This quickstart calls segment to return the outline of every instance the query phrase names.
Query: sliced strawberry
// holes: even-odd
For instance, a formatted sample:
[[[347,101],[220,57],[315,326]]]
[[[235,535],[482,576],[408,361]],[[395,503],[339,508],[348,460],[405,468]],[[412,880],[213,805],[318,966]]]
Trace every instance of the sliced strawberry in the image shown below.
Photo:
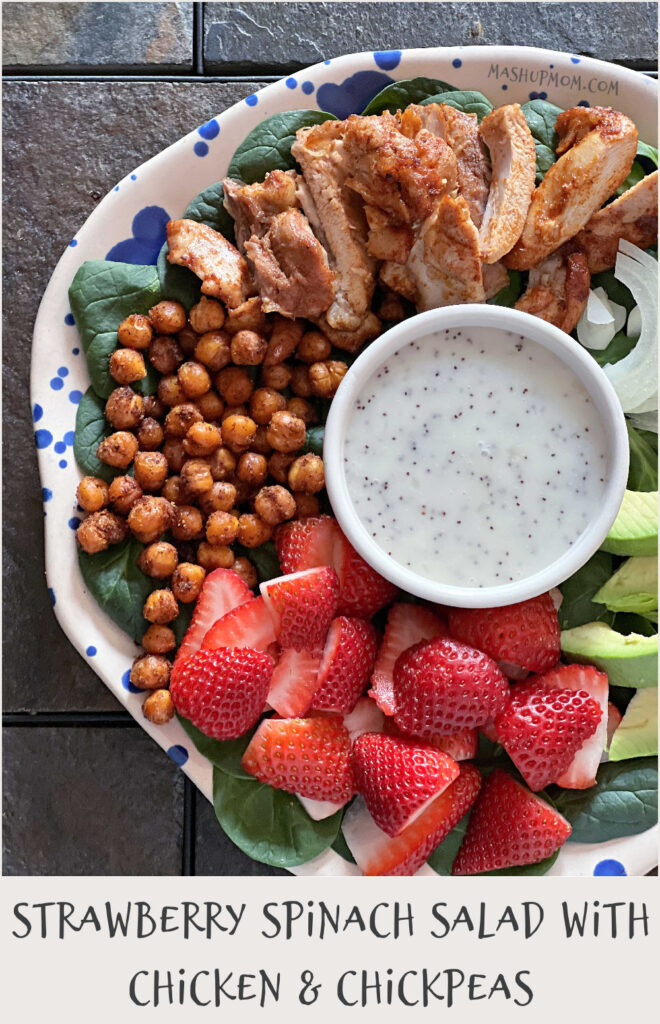
[[[503,770],[495,769],[486,781],[472,811],[466,833],[452,868],[452,875],[474,874],[511,867],[537,863],[549,856],[565,843],[572,831],[570,824],[541,798],[533,794]]]
[[[296,717],[305,713],[308,709],[318,686],[319,672],[323,655],[323,648],[319,647],[314,650],[297,650],[289,648],[283,650],[273,672],[267,699],[270,706],[282,717]]]
[[[607,745],[606,749],[609,750],[615,731],[619,726],[623,717],[620,711],[612,702],[608,702],[607,727]]]
[[[191,722],[206,735],[221,740],[237,738],[253,726],[263,711],[273,666],[272,658],[260,651],[246,648],[238,649],[219,648],[212,650],[201,650],[173,667],[170,683],[170,693],[177,711]]]
[[[475,757],[478,749],[478,739],[479,729],[466,728],[450,734],[433,734],[430,738],[418,741],[443,752],[456,761],[470,760]],[[412,738],[400,730],[393,718],[386,717],[382,730],[386,735],[409,739]]]
[[[493,743],[497,743],[498,739],[497,732],[493,721],[490,720],[480,727],[478,731],[480,732]]]
[[[371,680],[372,688],[370,695],[386,715],[393,715],[395,710],[393,684],[393,676],[394,664],[401,653],[422,640],[430,640],[437,636],[447,635],[446,624],[428,608],[416,604],[397,602],[392,605],[389,611],[384,634],[378,653]]]
[[[383,731],[385,719],[383,714],[373,701],[365,697],[359,699],[351,712],[343,716],[344,725],[348,729],[352,744],[361,735],[366,732],[371,732],[375,733]]]
[[[398,592],[398,588],[378,574],[355,550],[346,538],[342,534],[342,543],[339,549],[338,559],[335,563],[341,586],[341,590],[338,610],[339,614],[369,618],[393,600]]]
[[[242,648],[247,647],[264,651],[277,641],[274,621],[262,597],[257,597],[224,615],[211,627],[204,637],[202,646],[205,650],[221,647]]]
[[[321,710],[347,713],[351,711],[364,691],[373,669],[378,642],[376,630],[371,623],[361,619],[342,616],[334,619],[329,630],[318,675],[319,685],[313,695],[311,706],[314,710]]]
[[[452,636],[484,652],[495,660],[508,662],[511,666],[539,673],[549,670],[558,661],[560,650],[560,633],[556,609],[550,594],[545,594],[533,599],[513,605],[489,609],[449,609],[449,629]]]
[[[346,811],[342,825],[342,831],[351,852],[364,875],[414,875],[435,848],[448,834],[474,803],[481,785],[480,771],[472,764],[463,764],[455,781],[429,804],[422,814],[396,837],[390,837],[375,823],[363,799],[359,796]]]
[[[500,712],[509,699],[509,685],[496,663],[485,654],[455,640],[441,637],[433,640],[420,642],[399,656],[394,667],[395,722],[405,733],[426,739],[437,733],[448,733],[461,729],[481,726]]]
[[[607,739],[609,683],[607,675],[588,665],[571,664],[562,666],[537,678],[537,681],[552,689],[562,689],[586,691],[598,704],[601,710],[601,717],[598,726],[591,736],[584,740],[565,772],[557,778],[557,784],[565,788],[584,789],[595,784],[597,771]]]
[[[524,681],[512,689],[510,702],[494,720],[498,738],[532,790],[540,790],[563,775],[586,739],[595,733],[602,715],[601,707],[586,691],[560,690],[549,689],[543,682]]]
[[[332,620],[336,613],[339,590],[339,582],[335,571],[327,566],[297,572],[262,583],[259,588],[274,620],[280,644],[283,648],[314,649],[324,644]]]
[[[321,716],[313,718],[268,719],[261,722],[245,752],[241,762],[244,769],[275,788],[320,801],[345,803],[353,796],[355,789],[350,755],[351,747],[349,734],[341,719],[333,716]]]
[[[335,567],[335,552],[341,541],[341,531],[334,517],[325,516],[312,516],[282,524],[275,530],[274,539],[282,573],[288,574],[322,566]]]
[[[192,619],[177,653],[175,663],[180,663],[201,648],[203,639],[210,628],[216,621],[227,613],[253,599],[253,593],[237,573],[232,570],[219,568],[206,576],[202,589],[196,602]]]

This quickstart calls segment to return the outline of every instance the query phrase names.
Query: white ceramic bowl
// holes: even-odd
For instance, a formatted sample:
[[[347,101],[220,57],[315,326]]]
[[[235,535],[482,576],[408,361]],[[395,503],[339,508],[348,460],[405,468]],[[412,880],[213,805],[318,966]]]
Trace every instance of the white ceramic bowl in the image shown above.
[[[403,590],[439,604],[469,608],[495,607],[519,602],[546,592],[576,572],[600,546],[616,516],[624,494],[628,472],[629,450],[625,420],[616,393],[603,371],[583,347],[566,333],[534,316],[511,308],[485,304],[475,304],[441,308],[418,314],[393,327],[369,346],[352,365],[342,382],[330,408],[325,431],[324,456],[327,489],[335,516],[354,547],[375,570]],[[449,585],[418,574],[391,557],[375,541],[361,520],[353,502],[344,471],[344,447],[357,396],[363,387],[380,367],[401,348],[434,332],[446,329],[482,327],[518,333],[551,353],[580,380],[593,402],[603,426],[610,461],[604,496],[597,515],[571,548],[541,571],[511,583],[480,588]],[[400,414],[405,415],[405,402],[402,398]]]

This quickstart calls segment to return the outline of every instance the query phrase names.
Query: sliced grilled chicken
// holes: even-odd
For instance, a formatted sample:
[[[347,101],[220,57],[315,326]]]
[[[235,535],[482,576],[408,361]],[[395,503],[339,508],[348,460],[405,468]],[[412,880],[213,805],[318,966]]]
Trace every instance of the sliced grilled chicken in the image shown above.
[[[236,240],[239,250],[243,251],[245,243],[253,235],[260,237],[266,234],[273,218],[278,214],[290,208],[299,208],[300,204],[296,192],[298,174],[294,171],[274,170],[267,175],[263,182],[246,185],[242,181],[226,178],[222,183],[225,196],[224,203],[225,208],[234,219]]]
[[[498,262],[494,264],[482,263],[482,273],[485,296],[487,300],[494,296],[509,284],[509,277],[506,269],[502,262]]]
[[[591,273],[596,273],[614,266],[620,240],[624,239],[642,249],[646,249],[657,241],[658,233],[658,170],[643,179],[614,201],[596,212],[589,220],[584,228],[575,237],[575,241],[585,250]]]
[[[218,232],[206,225],[192,220],[182,219],[167,223],[168,261],[188,268],[202,280],[201,293],[221,299],[231,309],[242,304],[249,295],[253,294],[253,287],[247,262],[237,249]]]
[[[460,303],[485,301],[478,232],[471,218],[466,200],[461,195],[446,195],[439,201],[430,217],[423,224],[406,266],[416,284],[416,300],[420,311]]]
[[[489,264],[495,263],[507,253],[517,241],[524,227],[534,188],[536,165],[534,141],[519,104],[511,104],[494,109],[482,122],[479,128],[480,136],[489,148],[492,167],[492,177],[486,206],[480,228],[480,248],[483,261]]]
[[[515,308],[531,313],[569,333],[573,330],[584,310],[588,299],[591,277],[585,252],[571,240],[549,256],[537,266],[530,270],[527,289],[524,294],[515,304]]]
[[[312,318],[313,321],[326,336],[335,347],[353,353],[358,352],[365,342],[376,337],[381,330],[381,323],[378,317],[374,312],[370,311],[366,315],[362,322],[355,329],[348,331],[339,330],[329,325],[325,314],[318,318]]]

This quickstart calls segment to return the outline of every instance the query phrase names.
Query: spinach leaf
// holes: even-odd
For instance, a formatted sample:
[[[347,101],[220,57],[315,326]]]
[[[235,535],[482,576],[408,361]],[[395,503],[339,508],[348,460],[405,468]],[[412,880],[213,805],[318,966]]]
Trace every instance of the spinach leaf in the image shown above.
[[[259,582],[263,582],[282,575],[277,554],[274,543],[272,540],[256,548],[249,549],[245,548],[240,545],[235,545],[236,553],[248,558],[252,563],[257,571]]]
[[[630,453],[630,462],[627,488],[636,491],[654,491],[658,489],[658,435],[637,429],[627,422]]]
[[[256,126],[248,135],[235,152],[230,163],[227,176],[238,179],[248,184],[262,180],[268,172],[275,169],[288,170],[297,166],[290,152],[298,129],[323,123],[329,119],[336,119],[334,115],[323,111],[305,110],[295,110],[273,115]]]
[[[355,860],[347,844],[342,831],[340,830],[336,838],[331,847],[338,854],[345,860],[351,863],[356,864]]]
[[[630,171],[627,176],[614,194],[616,196],[620,196],[643,179],[645,175],[644,169],[636,159],[632,165]]]
[[[592,599],[594,595],[613,573],[613,557],[606,552],[598,551],[572,576],[560,585],[563,600],[558,612],[560,629],[570,629],[594,621],[605,621],[611,625],[614,617],[603,605],[594,603]]]
[[[556,161],[556,147],[559,140],[555,128],[557,116],[562,112],[560,108],[545,100],[535,99],[522,105],[522,111],[534,140],[536,153],[536,183],[540,183],[550,167]]]
[[[422,105],[427,105],[433,103],[449,105],[464,113],[476,114],[479,122],[493,110],[493,106],[489,99],[479,91],[465,90],[453,90],[441,92],[422,101]]]
[[[138,643],[145,632],[146,624],[143,614],[144,602],[154,587],[154,581],[141,572],[137,565],[137,560],[144,546],[131,536],[121,543],[110,547],[105,551],[92,555],[79,550],[78,555],[80,569],[85,585],[100,606],[120,628]]]
[[[256,861],[283,868],[299,865],[319,855],[336,840],[342,819],[342,811],[318,822],[311,820],[296,796],[262,783],[230,776],[215,766],[213,774],[213,793],[215,813],[221,826],[229,838],[244,852]]]
[[[649,621],[650,616],[648,617],[628,612],[617,612],[614,618],[613,628],[618,632],[626,636],[632,633],[639,634],[643,636],[654,636],[658,631],[656,625]]]
[[[251,781],[255,786],[257,782],[255,777],[244,771],[241,765],[241,759],[252,737],[252,732],[237,739],[224,741],[217,740],[207,736],[198,729],[192,722],[177,714],[177,718],[187,734],[199,752],[226,775],[238,779]]]
[[[560,790],[554,797],[556,808],[574,827],[569,841],[595,843],[639,833],[652,827],[657,821],[658,778],[657,771],[657,758],[638,758],[627,761],[605,763],[599,767],[596,785],[586,790]]]
[[[599,287],[603,287],[609,299],[625,307],[628,314],[636,304],[631,292],[627,287],[614,276],[614,267],[592,276],[591,283],[591,288],[595,289]]]
[[[305,452],[310,452],[320,456],[323,456],[323,450],[325,425],[319,425],[308,428],[306,435]]]
[[[107,398],[116,385],[109,373],[109,357],[118,344],[117,327],[125,317],[132,313],[146,313],[162,296],[155,266],[145,266],[98,260],[85,262],[78,270],[69,289],[69,298],[72,312],[80,333],[83,350],[86,356],[92,388],[101,398]],[[135,385],[136,390],[144,394],[153,394],[157,389],[157,377],[152,367],[146,378]]]
[[[520,272],[515,270],[508,270],[509,284],[503,288],[493,296],[486,301],[490,304],[493,304],[510,307],[514,306],[522,291],[522,282]]]
[[[638,157],[648,161],[656,168],[658,168],[658,149],[642,141],[638,141],[637,156]]]
[[[168,246],[166,241],[159,254],[157,262],[157,270],[162,294],[165,298],[181,302],[188,312],[199,300],[201,295],[201,280],[193,273],[188,268],[171,263],[167,260]]]
[[[224,191],[221,181],[208,187],[191,200],[183,215],[187,219],[191,219],[206,224],[222,234],[233,244],[235,243],[234,220],[224,207]]]
[[[451,875],[452,866],[462,842],[469,822],[470,812],[468,812],[433,852],[428,859],[429,866],[440,875],[446,876]],[[517,876],[540,875],[545,874],[558,858],[559,850],[540,862],[532,864],[515,866],[481,873],[482,876]]]
[[[180,604],[180,610],[177,617],[170,625],[175,635],[177,649],[181,644],[184,636],[190,624],[195,605],[193,601],[193,603]]]
[[[630,351],[634,348],[637,342],[638,338],[629,338],[623,331],[619,331],[614,337],[604,350],[590,350],[590,354],[601,368],[610,363],[615,363],[626,357]]]
[[[377,115],[387,110],[393,113],[400,109],[405,109],[408,105],[419,103],[430,97],[454,89],[451,85],[441,80],[437,80],[424,77],[418,77],[412,79],[397,81],[387,86],[374,97],[363,111],[363,115]]]
[[[97,446],[112,431],[104,416],[105,403],[90,387],[82,397],[77,409],[73,451],[77,464],[84,473],[110,482],[119,471],[102,462],[96,455]]]

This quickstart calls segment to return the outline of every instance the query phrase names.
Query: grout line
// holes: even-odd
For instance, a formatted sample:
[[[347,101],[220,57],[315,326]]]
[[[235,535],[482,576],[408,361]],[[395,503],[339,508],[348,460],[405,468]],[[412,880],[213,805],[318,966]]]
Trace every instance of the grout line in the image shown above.
[[[2,74],[2,80],[7,83],[14,82],[132,82],[158,82],[183,84],[198,83],[225,84],[260,81],[265,82],[278,81],[287,73],[275,74],[263,74],[257,71],[251,74],[226,75],[190,74],[173,75],[143,74],[111,74],[107,73],[93,74],[32,73],[28,71],[14,71]]]
[[[181,875],[186,876],[195,876],[195,846],[196,842],[195,831],[195,815],[196,788],[190,779],[184,775],[183,835],[182,852],[182,866]]]
[[[196,76],[204,76],[204,3],[198,2],[193,3],[193,68]]]
[[[3,713],[2,720],[3,727],[79,727],[83,726],[92,727],[138,727],[138,723],[129,713],[121,711],[113,712],[9,712]]]

